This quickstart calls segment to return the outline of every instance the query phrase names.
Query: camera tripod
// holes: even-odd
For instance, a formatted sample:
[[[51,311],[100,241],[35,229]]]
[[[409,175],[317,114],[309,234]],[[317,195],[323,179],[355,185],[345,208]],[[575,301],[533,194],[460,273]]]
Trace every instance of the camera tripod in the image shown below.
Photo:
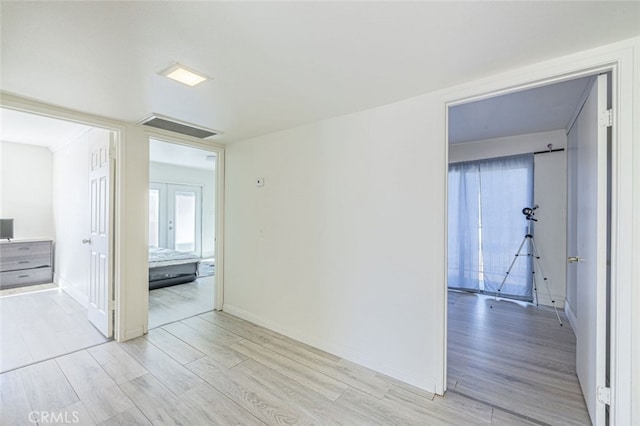
[[[551,302],[560,325],[563,326],[558,310],[549,288],[549,280],[545,275],[542,267],[542,263],[536,247],[532,231],[532,223],[538,219],[533,218],[534,211],[540,206],[536,205],[532,208],[526,207],[522,211],[528,222],[527,233],[524,237],[495,295],[494,300],[496,301],[518,258],[522,256],[531,257],[533,260],[531,267],[534,299],[536,306],[539,306],[536,272],[536,265],[539,270],[543,280],[547,294]],[[527,241],[530,242],[528,246],[529,250],[525,253],[522,252]]]

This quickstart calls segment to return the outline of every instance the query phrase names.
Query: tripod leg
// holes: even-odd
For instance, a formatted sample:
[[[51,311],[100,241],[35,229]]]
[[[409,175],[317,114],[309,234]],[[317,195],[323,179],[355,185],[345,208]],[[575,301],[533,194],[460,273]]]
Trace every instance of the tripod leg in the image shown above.
[[[536,263],[543,278],[543,281],[545,285],[546,291],[553,307],[556,315],[559,322],[560,326],[564,326],[559,315],[557,307],[553,298],[550,291],[549,285],[549,281],[544,273],[541,260],[536,247],[533,237],[531,237],[532,252],[534,257],[534,265],[531,266],[535,268]]]
[[[521,254],[520,254],[526,240],[527,240],[527,236],[525,236],[522,241],[504,277],[493,299],[497,301],[497,297],[498,295],[501,291],[514,265],[516,261]]]
[[[535,301],[535,305],[539,307],[539,299],[537,285],[537,280],[535,270],[535,263],[532,262],[531,266],[532,270],[531,269],[532,278],[533,292],[533,296]],[[535,254],[531,254],[531,255],[535,260]],[[533,253],[533,251],[530,252]]]

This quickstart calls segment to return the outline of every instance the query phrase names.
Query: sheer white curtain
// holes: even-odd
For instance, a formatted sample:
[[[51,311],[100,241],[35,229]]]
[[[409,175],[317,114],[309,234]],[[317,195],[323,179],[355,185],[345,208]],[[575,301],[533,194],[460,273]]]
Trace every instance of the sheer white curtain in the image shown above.
[[[449,167],[449,190],[448,273],[449,287],[486,293],[495,294],[527,231],[527,222],[521,210],[533,204],[533,154],[529,154],[485,160],[452,164]],[[522,256],[517,259],[501,292],[502,296],[532,301],[532,258],[527,256]],[[527,253],[525,244],[522,253]]]

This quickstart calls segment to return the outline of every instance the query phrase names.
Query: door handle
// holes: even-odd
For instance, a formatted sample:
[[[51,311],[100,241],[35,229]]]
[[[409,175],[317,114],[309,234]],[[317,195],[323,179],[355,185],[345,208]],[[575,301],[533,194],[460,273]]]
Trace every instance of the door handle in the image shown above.
[[[82,243],[85,244],[91,244],[91,240],[90,238],[88,239],[82,239]]]
[[[568,257],[568,263],[575,263],[579,262],[584,261],[584,259],[576,256],[574,257]]]

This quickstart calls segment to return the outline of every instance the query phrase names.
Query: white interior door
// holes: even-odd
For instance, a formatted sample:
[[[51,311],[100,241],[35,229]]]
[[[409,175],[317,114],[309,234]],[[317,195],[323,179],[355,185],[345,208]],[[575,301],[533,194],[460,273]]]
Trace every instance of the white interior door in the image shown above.
[[[568,236],[568,243],[569,257],[568,279],[576,279],[576,336],[577,340],[576,359],[577,373],[591,420],[596,425],[605,425],[605,404],[598,400],[598,388],[605,386],[606,368],[606,345],[607,229],[607,126],[603,119],[607,109],[607,75],[600,75],[594,84],[572,131],[578,133],[569,137],[569,186],[570,220],[575,221],[575,228]]]
[[[110,208],[112,197],[112,186],[111,182],[112,170],[112,162],[110,154],[111,133],[102,131],[90,132],[89,140],[90,152],[90,170],[89,174],[91,211],[90,230],[90,239],[83,241],[90,244],[90,264],[88,318],[91,323],[107,337],[113,337],[113,308],[111,303],[113,299],[112,270],[112,253]]]

